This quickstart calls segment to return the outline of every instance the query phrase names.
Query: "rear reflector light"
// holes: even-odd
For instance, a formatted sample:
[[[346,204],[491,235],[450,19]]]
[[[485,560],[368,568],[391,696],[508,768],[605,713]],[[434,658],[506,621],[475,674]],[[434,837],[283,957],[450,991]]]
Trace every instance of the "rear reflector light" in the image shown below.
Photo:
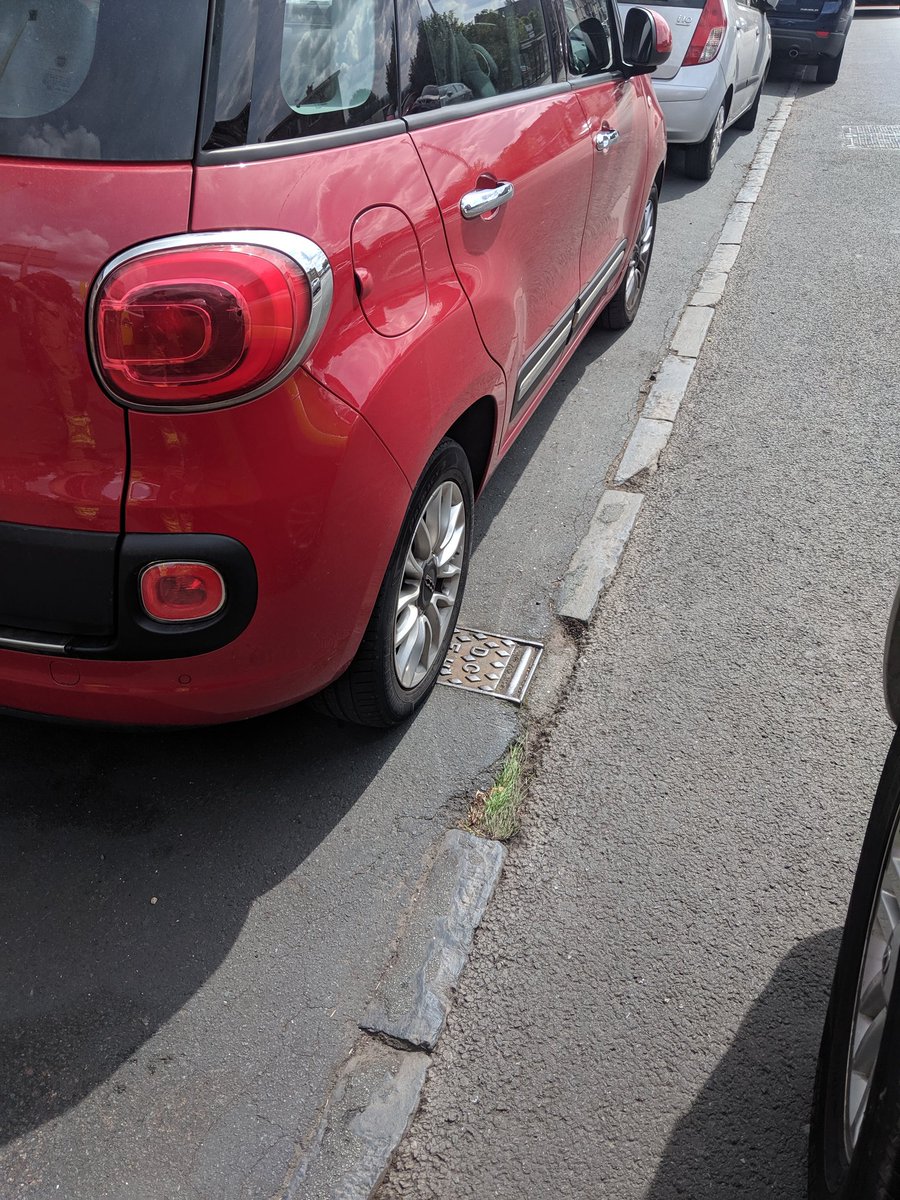
[[[221,610],[225,602],[225,586],[222,574],[209,564],[196,562],[159,562],[146,567],[140,576],[140,598],[145,612],[155,620],[166,622],[194,621],[211,617]]]
[[[682,65],[687,66],[698,65],[714,60],[722,46],[727,26],[727,19],[721,0],[707,0],[693,35]]]
[[[178,406],[195,409],[244,401],[266,392],[289,376],[311,350],[327,318],[332,293],[330,264],[323,252],[307,239],[287,233],[241,231],[231,234],[183,235],[147,243],[112,260],[97,279],[91,298],[90,324],[94,362],[102,381],[115,398],[145,408]]]

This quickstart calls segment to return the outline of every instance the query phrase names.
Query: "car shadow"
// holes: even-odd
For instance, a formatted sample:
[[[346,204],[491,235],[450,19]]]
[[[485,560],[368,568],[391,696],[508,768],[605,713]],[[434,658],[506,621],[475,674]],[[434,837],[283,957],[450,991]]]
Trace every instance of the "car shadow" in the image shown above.
[[[808,1121],[818,1048],[841,931],[838,927],[798,943],[783,960],[739,1028],[733,1042],[688,1112],[680,1119],[664,1151],[646,1200],[747,1200],[765,1196],[777,1200],[797,1200],[806,1194],[806,1161]]]
[[[112,732],[7,718],[0,719],[4,803],[0,815],[0,940],[4,961],[0,994],[0,1141],[5,1143],[63,1113],[105,1080],[171,1017],[217,969],[237,938],[253,901],[294,871],[330,833],[382,767],[410,727],[387,733],[336,725],[300,707],[234,726],[183,732]]]

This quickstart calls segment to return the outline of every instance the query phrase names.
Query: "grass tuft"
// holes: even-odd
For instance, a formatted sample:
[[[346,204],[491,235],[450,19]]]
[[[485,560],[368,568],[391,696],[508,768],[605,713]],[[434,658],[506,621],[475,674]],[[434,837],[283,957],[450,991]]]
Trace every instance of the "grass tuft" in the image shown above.
[[[464,825],[471,832],[501,841],[509,841],[521,828],[520,815],[524,792],[523,771],[525,756],[525,745],[518,741],[512,744],[501,766],[494,783],[487,792],[478,791],[470,806]]]

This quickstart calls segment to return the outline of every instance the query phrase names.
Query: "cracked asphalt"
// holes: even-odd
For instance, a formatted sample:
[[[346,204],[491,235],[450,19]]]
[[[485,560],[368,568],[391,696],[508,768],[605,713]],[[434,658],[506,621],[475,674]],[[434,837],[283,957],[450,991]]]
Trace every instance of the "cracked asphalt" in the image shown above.
[[[662,464],[651,484],[625,560],[585,639],[569,693],[535,748],[525,835],[513,849],[426,1080],[424,1101],[377,1200],[442,1199],[796,1200],[805,1195],[806,1126],[821,1022],[862,832],[891,733],[881,696],[881,647],[900,568],[897,527],[900,492],[896,325],[900,302],[900,223],[895,204],[898,150],[848,148],[843,124],[899,124],[900,13],[858,10],[839,81],[832,89],[802,84]]]

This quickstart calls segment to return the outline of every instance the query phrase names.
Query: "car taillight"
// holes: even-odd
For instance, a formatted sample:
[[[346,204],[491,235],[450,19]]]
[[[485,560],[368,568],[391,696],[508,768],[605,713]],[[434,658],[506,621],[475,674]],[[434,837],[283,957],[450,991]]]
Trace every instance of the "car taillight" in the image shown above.
[[[718,54],[723,42],[727,26],[727,18],[721,0],[707,0],[695,30],[683,62],[683,66],[699,65],[713,60]]]
[[[225,585],[222,576],[217,569],[206,563],[194,562],[159,562],[146,567],[140,576],[140,598],[145,612],[156,621],[171,622],[200,620],[214,615],[221,610],[225,602]]]
[[[198,409],[249,400],[283,381],[311,350],[327,318],[331,297],[331,270],[326,255],[307,238],[276,231],[240,231],[224,234],[181,235],[144,244],[117,257],[103,271],[94,285],[90,305],[91,341],[95,365],[102,382],[114,397],[135,406]]]

